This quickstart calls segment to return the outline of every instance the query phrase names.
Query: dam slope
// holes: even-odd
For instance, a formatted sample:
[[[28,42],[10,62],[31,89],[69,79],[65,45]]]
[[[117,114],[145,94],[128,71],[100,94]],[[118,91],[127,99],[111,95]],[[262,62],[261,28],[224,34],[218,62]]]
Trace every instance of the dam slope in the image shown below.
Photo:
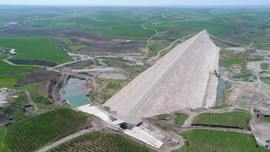
[[[138,76],[107,101],[104,105],[110,107],[110,110],[116,112],[116,116],[125,121],[134,123],[139,122],[141,117],[148,117],[166,113],[170,113],[176,111],[187,108],[208,108],[215,105],[216,94],[218,82],[218,78],[214,74],[214,70],[218,70],[219,50],[211,40],[206,30],[204,30],[188,40],[178,45],[172,50],[159,60],[152,66]]]

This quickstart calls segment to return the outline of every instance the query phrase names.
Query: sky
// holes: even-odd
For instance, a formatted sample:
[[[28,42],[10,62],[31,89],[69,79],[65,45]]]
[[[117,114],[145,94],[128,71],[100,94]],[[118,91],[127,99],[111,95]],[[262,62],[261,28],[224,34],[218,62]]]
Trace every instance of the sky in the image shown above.
[[[270,5],[270,0],[0,0],[0,5],[92,5],[96,6],[97,5],[113,5],[120,6],[118,5],[129,6],[156,6],[164,5],[177,6],[175,5],[184,6],[213,6],[234,5],[238,5],[261,6]]]

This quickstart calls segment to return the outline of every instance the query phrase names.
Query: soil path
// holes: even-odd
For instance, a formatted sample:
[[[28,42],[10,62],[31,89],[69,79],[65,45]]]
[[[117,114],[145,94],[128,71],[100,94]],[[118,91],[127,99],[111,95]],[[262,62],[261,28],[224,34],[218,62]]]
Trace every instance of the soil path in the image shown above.
[[[182,127],[171,124],[168,123],[154,118],[146,118],[142,119],[142,121],[146,121],[146,122],[154,124],[152,125],[159,124],[160,124],[168,127],[173,129],[174,130],[175,130],[180,133],[181,133],[195,129],[203,129],[212,130],[225,131],[238,132],[240,133],[251,134],[251,131],[246,129],[239,129],[231,128],[215,127],[199,126]]]
[[[24,91],[27,96],[29,103],[34,106],[34,113],[37,113],[35,112],[39,110],[39,109],[35,103],[34,103],[28,90],[26,90]]]
[[[92,117],[92,121],[91,123],[92,127],[85,129],[81,130],[77,132],[67,136],[48,145],[38,150],[38,152],[46,152],[55,147],[61,144],[77,137],[88,133],[101,130],[105,127],[106,127],[104,122],[98,118],[94,117]]]
[[[44,66],[36,65],[29,65],[19,64],[15,64],[8,60],[10,57],[8,59],[4,59],[3,61],[11,65],[16,66],[26,66],[39,67],[44,68]]]
[[[155,60],[159,58],[160,57],[160,53],[169,49],[172,48],[175,43],[181,40],[185,40],[185,38],[190,37],[195,35],[197,33],[193,33],[195,34],[192,34],[179,38],[174,41],[167,47],[159,51],[155,57],[154,58]]]
[[[146,56],[147,58],[147,56],[149,53],[149,46],[151,39],[157,35],[159,32],[155,29],[153,28],[151,29],[155,31],[155,34],[150,37],[147,41],[146,47],[145,50],[146,52],[144,56],[142,57],[141,61],[141,63]],[[145,27],[142,23],[141,26],[145,29],[150,29],[146,27]]]

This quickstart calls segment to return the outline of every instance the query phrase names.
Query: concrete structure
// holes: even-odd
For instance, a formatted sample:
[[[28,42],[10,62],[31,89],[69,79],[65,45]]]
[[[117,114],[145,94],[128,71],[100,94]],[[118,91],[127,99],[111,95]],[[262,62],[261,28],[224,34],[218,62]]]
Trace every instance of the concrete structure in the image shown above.
[[[16,53],[16,49],[11,49],[10,52],[11,55],[15,55]]]
[[[130,125],[125,122],[121,120],[116,118],[104,111],[95,106],[91,106],[90,104],[87,105],[81,106],[76,108],[77,110],[85,112],[93,115],[100,118],[101,119],[107,123],[116,127],[123,130],[124,133],[145,143],[158,149],[162,146],[164,142],[163,142],[159,139],[153,135],[151,134],[154,134],[142,125],[138,126],[131,125],[133,127],[126,127],[128,128],[123,127],[123,123],[125,127]]]
[[[165,113],[169,113],[187,108],[207,108],[215,105],[216,94],[218,82],[217,77],[213,74],[214,70],[218,70],[219,53],[219,49],[210,39],[208,33],[204,30],[195,36],[177,46],[165,56],[159,60],[151,67],[142,73],[133,80],[106,102],[105,106],[111,107],[111,111],[116,112],[115,116],[127,122],[134,123],[134,124],[138,123],[140,118],[153,116]]]

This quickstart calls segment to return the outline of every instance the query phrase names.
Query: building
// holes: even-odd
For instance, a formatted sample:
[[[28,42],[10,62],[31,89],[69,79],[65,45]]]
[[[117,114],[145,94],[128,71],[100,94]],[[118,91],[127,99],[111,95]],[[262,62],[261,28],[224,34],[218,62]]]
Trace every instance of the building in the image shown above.
[[[16,53],[16,49],[11,49],[10,52],[11,55],[15,55]]]

